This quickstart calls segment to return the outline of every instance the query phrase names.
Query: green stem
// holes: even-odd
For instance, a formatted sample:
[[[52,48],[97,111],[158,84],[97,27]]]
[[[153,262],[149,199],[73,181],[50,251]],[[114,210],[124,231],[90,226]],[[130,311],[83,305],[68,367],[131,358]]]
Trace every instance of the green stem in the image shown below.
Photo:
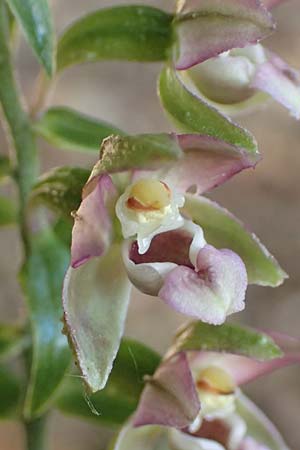
[[[46,424],[46,417],[41,417],[25,424],[27,448],[27,450],[46,450],[45,428]]]
[[[33,184],[37,174],[37,154],[35,142],[28,115],[25,111],[20,99],[21,95],[16,82],[12,65],[10,52],[8,19],[6,6],[3,0],[0,0],[0,77],[1,81],[0,86],[0,99],[4,118],[6,123],[11,145],[15,152],[17,181],[19,193],[20,207],[20,221],[21,233],[24,245],[25,252],[28,252],[28,236],[26,220],[26,207],[28,198]]]

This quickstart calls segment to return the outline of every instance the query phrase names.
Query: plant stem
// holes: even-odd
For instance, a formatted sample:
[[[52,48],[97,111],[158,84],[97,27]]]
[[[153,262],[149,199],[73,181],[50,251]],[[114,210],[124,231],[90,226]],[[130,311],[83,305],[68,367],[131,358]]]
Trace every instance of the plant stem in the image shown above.
[[[46,450],[45,428],[46,424],[46,417],[42,417],[29,422],[25,423],[27,450]]]
[[[12,65],[10,52],[8,20],[6,6],[3,0],[0,0],[0,77],[1,81],[0,86],[0,99],[4,118],[6,122],[6,127],[9,134],[9,139],[11,146],[15,151],[15,160],[18,189],[19,193],[20,229],[25,251],[27,254],[29,245],[26,218],[26,206],[29,195],[37,174],[37,153],[36,146],[29,118],[20,100],[21,96],[16,82]]]
[[[30,232],[27,221],[27,204],[33,183],[35,182],[38,170],[38,166],[37,151],[34,136],[31,127],[30,119],[21,101],[21,93],[18,87],[15,77],[11,59],[10,44],[10,37],[7,7],[4,0],[0,0],[0,100],[4,118],[4,122],[7,131],[13,159],[14,163],[19,196],[19,216],[20,232],[23,243],[25,257],[29,255],[30,249]],[[27,450],[44,450],[46,445],[44,433],[46,417],[43,417],[30,421],[24,423],[27,439]]]

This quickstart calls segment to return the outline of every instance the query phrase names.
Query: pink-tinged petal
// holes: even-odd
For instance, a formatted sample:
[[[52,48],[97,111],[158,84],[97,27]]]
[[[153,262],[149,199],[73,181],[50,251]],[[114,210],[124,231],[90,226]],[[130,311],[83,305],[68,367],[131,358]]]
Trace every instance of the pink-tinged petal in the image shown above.
[[[157,370],[154,375],[148,382],[142,394],[137,411],[134,418],[134,426],[140,426],[154,424],[169,426],[181,429],[186,427],[195,419],[199,412],[200,406],[198,395],[185,353],[179,353],[162,363]]]
[[[178,141],[180,146],[184,152],[184,156],[180,161],[176,162],[170,171],[165,175],[164,180],[172,185],[176,186],[178,190],[185,191],[192,187],[196,188],[197,193],[203,193],[212,189],[222,184],[239,172],[247,168],[254,167],[260,159],[259,152],[251,154],[243,149],[209,136],[193,134],[183,135],[178,135]]]
[[[265,414],[248,398],[239,391],[237,394],[237,412],[246,423],[247,429],[247,438],[238,450],[289,450],[278,430]]]
[[[264,63],[259,67],[253,80],[252,81],[251,86],[268,94],[271,96],[289,110],[292,115],[297,119],[300,119],[300,74],[291,68],[281,59],[275,54],[268,52],[268,61]]]
[[[274,341],[283,352],[283,356],[281,357],[265,361],[261,361],[251,358],[230,353],[200,352],[198,354],[191,357],[191,363],[196,371],[198,366],[208,365],[213,363],[217,364],[229,373],[232,377],[237,385],[242,385],[262,376],[284,367],[291,365],[300,363],[300,340],[283,334],[273,332],[269,334]]]
[[[129,278],[136,288],[146,294],[156,296],[163,285],[164,279],[168,273],[179,265],[193,268],[193,261],[198,253],[199,249],[205,245],[202,229],[191,222],[187,221],[182,228],[175,230],[159,234],[153,238],[150,247],[146,253],[140,254],[138,250],[138,245],[136,241],[126,241],[123,246],[123,260]]]
[[[174,309],[184,314],[198,318],[204,322],[216,325],[221,324],[226,320],[227,315],[240,311],[244,308],[244,302],[247,285],[247,275],[245,267],[242,261],[238,255],[228,249],[218,250],[211,246],[207,245],[198,253],[197,266],[198,272],[187,267],[178,267],[171,271],[166,277],[162,288],[159,293],[159,297]]]
[[[179,7],[177,19],[175,23],[175,28],[177,33],[178,45],[175,52],[175,56],[176,60],[175,65],[177,70],[182,70],[204,61],[232,48],[241,48],[257,42],[268,35],[274,29],[274,24],[270,14],[260,1],[252,0],[227,0],[225,3],[218,0],[188,0],[183,2],[179,2]]]
[[[93,392],[102,389],[106,383],[119,348],[121,338],[123,334],[124,327],[130,295],[130,285],[122,262],[119,245],[113,244],[103,256],[91,259],[85,264],[75,269],[70,267],[65,278],[63,292],[63,302],[65,330],[76,357],[83,379]]]
[[[103,175],[96,178],[93,183],[94,189],[84,197],[78,210],[74,215],[75,219],[72,234],[71,259],[71,264],[74,269],[84,263],[92,257],[101,256],[108,247],[110,240],[112,224],[109,209],[109,205],[115,201],[117,193],[116,189],[113,184],[111,178],[107,175]]]
[[[287,1],[288,0],[263,0],[264,6],[269,10]]]

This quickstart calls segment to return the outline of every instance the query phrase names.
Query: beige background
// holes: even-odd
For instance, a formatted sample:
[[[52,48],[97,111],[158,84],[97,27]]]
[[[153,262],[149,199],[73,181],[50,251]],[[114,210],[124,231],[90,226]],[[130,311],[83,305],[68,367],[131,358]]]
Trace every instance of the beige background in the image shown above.
[[[300,278],[299,273],[300,239],[299,227],[300,219],[299,199],[300,189],[300,124],[289,117],[284,109],[272,103],[264,110],[244,118],[240,121],[254,133],[258,140],[264,159],[257,169],[240,175],[211,195],[248,224],[276,256],[291,277],[281,288],[275,289],[252,287],[248,289],[247,308],[238,318],[243,322],[263,328],[272,328],[300,336]],[[155,132],[171,130],[170,124],[166,121],[156,96],[156,77],[160,69],[160,64],[112,63],[86,65],[67,70],[59,81],[51,103],[70,105],[84,112],[107,120],[129,132]],[[290,368],[282,371],[252,384],[247,390],[255,401],[263,408],[282,430],[292,450],[299,450],[300,444],[300,368]],[[165,350],[175,327],[185,319],[173,312],[157,300],[146,298],[135,298],[131,304],[127,327],[127,334],[141,339],[159,350]],[[14,277],[20,260],[18,234],[12,229],[0,231],[2,257],[0,261],[1,298],[0,309],[1,321],[20,319],[24,314],[20,293]],[[50,427],[51,450],[99,450],[104,448],[108,431],[77,420],[65,418],[56,413],[52,415]],[[291,64],[300,69],[300,0],[291,0],[277,10],[278,32],[268,40],[269,47],[275,50]],[[83,13],[105,6],[134,2],[87,0],[58,0],[52,3],[58,32]],[[26,45],[22,42],[18,55],[18,73],[27,99],[32,95],[38,66]],[[44,168],[65,164],[90,164],[96,157],[58,151],[40,141],[40,149]],[[0,450],[21,450],[23,446],[22,428],[11,422],[0,423]],[[150,1],[147,3],[169,9],[171,2],[165,1]],[[5,143],[1,139],[1,151],[6,152]]]

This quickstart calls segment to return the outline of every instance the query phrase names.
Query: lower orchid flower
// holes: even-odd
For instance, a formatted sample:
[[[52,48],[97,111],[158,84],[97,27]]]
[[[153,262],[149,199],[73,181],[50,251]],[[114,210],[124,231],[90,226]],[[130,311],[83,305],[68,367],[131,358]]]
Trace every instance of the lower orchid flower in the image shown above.
[[[262,45],[258,44],[240,49],[233,49],[197,65],[181,74],[182,79],[188,88],[202,99],[226,114],[234,115],[248,110],[272,97],[288,109],[295,118],[300,119],[300,76],[298,72],[291,68],[276,55],[267,50]]]
[[[235,325],[227,325],[223,327],[213,327],[197,322],[189,325],[178,334],[174,345],[153,376],[146,379],[147,384],[142,394],[138,408],[128,427],[122,431],[114,448],[116,450],[134,450],[135,448],[192,450],[287,450],[287,446],[276,429],[260,410],[241,393],[239,386],[256,378],[282,367],[300,362],[300,344],[299,340],[275,333],[271,334],[273,341],[268,335],[251,330],[243,329]],[[262,359],[268,356],[267,360]]]
[[[150,425],[137,428],[136,429],[130,421],[122,430],[114,443],[109,450],[221,450],[289,450],[278,430],[262,411],[258,409],[256,405],[239,391],[236,401],[238,412],[229,417],[220,419],[210,420],[205,420],[197,433],[192,433],[187,430],[180,430],[170,427]]]
[[[191,135],[171,136],[161,135],[156,137],[142,136],[122,138],[111,137],[103,143],[100,159],[83,191],[83,199],[78,211],[74,213],[75,221],[72,238],[71,267],[66,276],[63,295],[66,329],[76,352],[80,367],[87,382],[94,391],[103,387],[110,371],[122,335],[129,297],[129,279],[142,292],[158,297],[178,311],[212,324],[222,324],[228,315],[243,309],[248,274],[249,281],[272,285],[280,284],[285,275],[256,237],[246,232],[239,223],[216,205],[186,192],[192,188],[199,194],[220,184],[244,168],[253,166],[258,158],[241,149],[207,136]],[[196,216],[208,207],[211,211],[210,237],[206,238],[206,228]],[[218,213],[227,224],[226,238],[222,240],[222,227],[215,231],[214,212]],[[139,162],[146,157],[148,152],[153,162],[148,166]],[[129,171],[131,162],[135,156],[138,161],[133,171]],[[127,160],[120,160],[120,155],[126,155]],[[235,230],[230,231],[230,224],[234,226]],[[248,247],[252,251],[249,259]]]

